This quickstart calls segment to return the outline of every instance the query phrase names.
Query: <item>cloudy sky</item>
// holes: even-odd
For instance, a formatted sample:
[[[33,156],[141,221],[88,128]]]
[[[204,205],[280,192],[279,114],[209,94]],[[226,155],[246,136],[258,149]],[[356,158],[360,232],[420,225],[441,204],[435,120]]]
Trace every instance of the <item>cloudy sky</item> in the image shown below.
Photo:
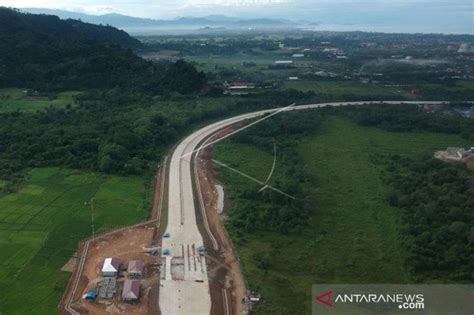
[[[473,33],[473,0],[117,0],[111,1],[99,0],[0,0],[0,5],[16,7],[30,7],[63,9],[93,14],[118,13],[142,17],[161,18],[171,18],[179,16],[203,16],[211,14],[222,14],[241,17],[275,17],[316,21],[328,24],[370,24],[397,25],[404,27],[415,25],[436,31],[445,29],[456,30],[467,33]]]

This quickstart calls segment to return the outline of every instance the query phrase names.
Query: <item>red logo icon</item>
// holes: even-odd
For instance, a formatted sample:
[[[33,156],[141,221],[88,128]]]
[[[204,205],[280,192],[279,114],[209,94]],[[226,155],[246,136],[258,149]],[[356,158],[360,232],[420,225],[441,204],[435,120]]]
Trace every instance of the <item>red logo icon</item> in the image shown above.
[[[328,291],[318,296],[316,296],[316,300],[321,303],[325,305],[330,308],[334,305],[331,302],[332,296],[331,298],[332,292],[333,291]]]

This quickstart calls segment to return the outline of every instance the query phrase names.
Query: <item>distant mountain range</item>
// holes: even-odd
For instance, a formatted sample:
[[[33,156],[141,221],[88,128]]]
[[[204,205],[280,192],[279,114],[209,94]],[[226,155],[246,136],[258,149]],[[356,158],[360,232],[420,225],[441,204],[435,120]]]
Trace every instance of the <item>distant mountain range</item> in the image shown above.
[[[170,20],[163,20],[143,18],[139,18],[115,13],[102,15],[91,15],[82,13],[60,10],[40,8],[23,8],[22,11],[37,14],[44,14],[55,15],[63,19],[80,19],[81,21],[95,24],[110,25],[115,27],[124,29],[137,28],[154,28],[158,29],[183,28],[195,29],[204,28],[212,28],[223,27],[231,29],[254,28],[289,28],[298,26],[300,23],[282,19],[269,19],[265,18],[257,19],[245,19],[235,18],[219,15],[212,15],[204,17],[182,17]]]

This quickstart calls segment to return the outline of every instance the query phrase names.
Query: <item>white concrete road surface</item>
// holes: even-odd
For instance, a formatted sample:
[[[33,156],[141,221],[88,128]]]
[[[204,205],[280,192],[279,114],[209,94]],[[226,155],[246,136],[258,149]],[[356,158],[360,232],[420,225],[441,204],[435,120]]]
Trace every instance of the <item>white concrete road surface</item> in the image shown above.
[[[246,114],[223,120],[203,128],[193,133],[182,141],[176,148],[171,158],[169,172],[168,220],[166,231],[171,234],[169,238],[163,238],[162,247],[162,256],[166,260],[165,279],[161,281],[159,297],[159,305],[162,314],[167,315],[210,314],[211,308],[211,303],[205,256],[199,255],[198,248],[203,245],[203,239],[197,225],[192,183],[192,175],[191,163],[195,157],[192,153],[199,149],[198,145],[205,139],[225,127],[246,120],[281,110],[281,108],[275,108]],[[379,104],[383,102],[340,102],[338,103],[326,103],[296,106],[285,109],[284,111],[309,109],[330,106],[342,106],[372,104]],[[437,104],[445,102],[428,101],[418,102],[406,102],[388,101],[384,104],[417,104],[422,103]],[[163,254],[166,250],[170,250],[168,255]],[[209,235],[210,239],[214,239],[213,235]]]

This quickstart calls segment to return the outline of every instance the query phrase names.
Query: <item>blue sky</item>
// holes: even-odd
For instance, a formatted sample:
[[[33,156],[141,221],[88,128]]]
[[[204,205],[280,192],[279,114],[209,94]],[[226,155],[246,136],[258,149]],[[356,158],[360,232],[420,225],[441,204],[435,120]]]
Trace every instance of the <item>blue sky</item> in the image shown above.
[[[100,0],[0,0],[0,5],[18,7],[34,7],[63,9],[93,14],[118,13],[141,17],[162,18],[171,18],[179,16],[203,16],[211,14],[222,14],[241,17],[274,17],[316,21],[328,24],[388,25],[403,27],[412,27],[439,30],[460,30],[456,32],[473,33],[473,0],[116,0],[112,1]]]

